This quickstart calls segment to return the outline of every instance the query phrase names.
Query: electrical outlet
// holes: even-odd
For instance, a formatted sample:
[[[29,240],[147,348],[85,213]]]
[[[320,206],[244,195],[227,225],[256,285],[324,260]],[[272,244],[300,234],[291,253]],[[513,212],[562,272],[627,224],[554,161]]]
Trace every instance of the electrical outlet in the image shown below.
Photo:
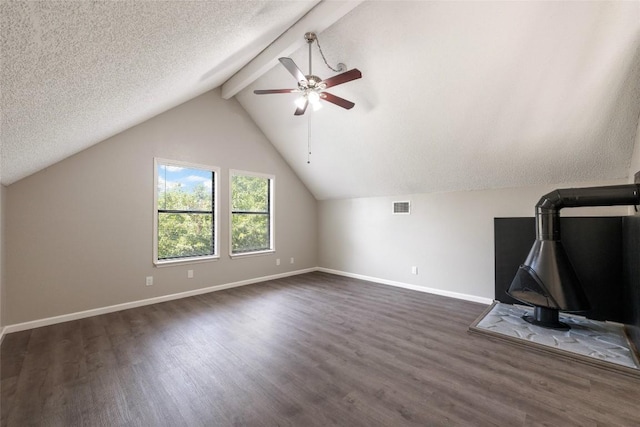
[[[194,277],[194,271],[192,270],[187,270],[187,278],[191,279],[192,278]]]
[[[292,256],[290,259],[290,264],[294,264],[294,259]]]
[[[153,276],[147,276],[146,279],[146,286],[152,286],[153,284]]]
[[[416,275],[418,274],[418,270],[417,266],[412,266],[411,270],[412,274]]]
[[[276,259],[276,266],[279,266],[280,264],[280,259],[278,259],[280,258]]]

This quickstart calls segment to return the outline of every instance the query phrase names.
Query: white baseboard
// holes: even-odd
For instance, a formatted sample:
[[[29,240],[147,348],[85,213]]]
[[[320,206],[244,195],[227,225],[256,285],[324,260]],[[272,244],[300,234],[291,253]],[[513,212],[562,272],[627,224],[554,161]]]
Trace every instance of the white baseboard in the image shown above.
[[[284,273],[256,278],[224,284],[188,291],[135,301],[67,314],[15,324],[5,326],[0,332],[0,337],[4,337],[5,334],[22,331],[55,324],[124,310],[188,297],[252,284],[307,273],[317,271],[317,268],[309,268],[300,270]]]
[[[443,296],[469,301],[489,305],[493,303],[493,299],[455,292],[415,285],[384,279],[368,276],[319,267],[317,271],[368,281],[417,291]]]
[[[318,271],[402,288],[470,301],[489,305],[493,303],[492,299],[415,285],[357,274],[319,267],[314,267],[290,272],[256,278],[172,294],[114,305],[51,317],[6,326],[0,329],[0,345],[6,334],[80,319],[124,310],[168,301],[247,285],[292,276]]]

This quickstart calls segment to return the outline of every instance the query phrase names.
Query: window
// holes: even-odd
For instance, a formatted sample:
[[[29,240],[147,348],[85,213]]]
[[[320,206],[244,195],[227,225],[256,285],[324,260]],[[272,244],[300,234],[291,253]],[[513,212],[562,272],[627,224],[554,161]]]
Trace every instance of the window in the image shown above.
[[[240,255],[274,250],[273,237],[273,194],[274,180],[273,176],[237,171],[231,171],[230,177],[231,221],[231,255]]]
[[[155,159],[155,188],[154,255],[154,262],[158,264],[184,261],[209,259],[217,256],[217,220],[216,197],[218,168],[159,159]]]

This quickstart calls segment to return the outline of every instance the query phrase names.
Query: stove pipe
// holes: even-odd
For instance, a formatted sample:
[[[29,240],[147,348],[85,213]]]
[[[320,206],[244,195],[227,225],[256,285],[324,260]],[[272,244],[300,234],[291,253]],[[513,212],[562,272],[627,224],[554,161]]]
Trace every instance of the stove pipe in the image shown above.
[[[533,318],[525,315],[525,320],[541,326],[562,329],[569,328],[558,321],[558,310],[573,312],[586,311],[591,307],[568,257],[562,245],[560,235],[560,209],[567,207],[630,205],[640,205],[640,184],[623,185],[585,188],[557,189],[543,196],[536,206],[536,240],[523,265],[520,266],[507,292],[513,298],[535,307]]]

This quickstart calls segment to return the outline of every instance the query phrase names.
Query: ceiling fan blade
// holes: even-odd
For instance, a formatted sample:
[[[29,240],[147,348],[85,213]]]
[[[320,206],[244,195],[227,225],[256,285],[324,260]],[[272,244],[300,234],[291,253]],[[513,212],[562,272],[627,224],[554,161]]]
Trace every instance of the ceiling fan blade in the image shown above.
[[[298,116],[304,114],[308,105],[308,100],[305,100],[305,102],[303,106],[302,107],[298,107],[295,112],[294,115]]]
[[[278,59],[284,67],[295,77],[297,81],[307,81],[307,80],[303,72],[300,70],[292,59],[287,57],[282,57]]]
[[[350,109],[354,107],[356,105],[352,102],[347,100],[326,92],[322,92],[320,95],[321,98],[327,101],[346,109]]]
[[[300,90],[296,89],[273,89],[269,90],[254,90],[254,94],[271,94],[290,93],[297,92]]]
[[[353,69],[337,75],[324,80],[322,82],[326,88],[327,88],[348,82],[357,79],[361,78],[362,76],[361,72],[357,69]]]

